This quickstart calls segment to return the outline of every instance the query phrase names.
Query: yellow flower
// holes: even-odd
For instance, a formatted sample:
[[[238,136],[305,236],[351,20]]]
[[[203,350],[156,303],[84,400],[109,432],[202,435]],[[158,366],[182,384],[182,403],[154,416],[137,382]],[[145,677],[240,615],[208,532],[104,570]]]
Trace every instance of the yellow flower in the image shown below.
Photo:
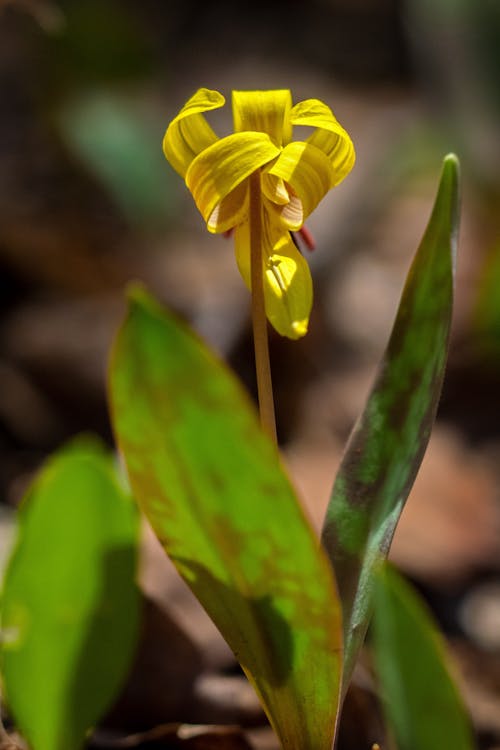
[[[250,256],[249,177],[259,169],[262,200],[262,244],[263,276],[266,316],[279,334],[295,339],[306,334],[312,302],[312,280],[307,263],[295,245],[290,233],[301,229],[305,220],[328,191],[342,180],[353,167],[355,156],[352,140],[335,118],[327,105],[314,98],[292,105],[291,91],[287,90],[242,92],[233,90],[232,98],[234,133],[219,139],[202,113],[222,107],[226,99],[218,92],[202,88],[195,93],[168,126],[163,143],[165,157],[184,179],[211,233],[220,233],[235,229],[235,248],[238,267],[247,286],[251,288]],[[292,141],[292,126],[309,126],[315,129],[306,141]]]

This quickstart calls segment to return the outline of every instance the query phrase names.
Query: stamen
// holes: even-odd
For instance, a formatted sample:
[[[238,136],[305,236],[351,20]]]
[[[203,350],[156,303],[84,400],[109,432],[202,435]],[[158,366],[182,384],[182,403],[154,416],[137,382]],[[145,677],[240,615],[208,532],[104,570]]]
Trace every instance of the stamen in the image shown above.
[[[289,232],[292,240],[299,251],[302,252],[301,244],[303,244],[307,250],[311,252],[315,250],[316,244],[311,232],[307,228],[304,224],[297,232]],[[302,243],[298,243],[297,234],[301,236]]]
[[[280,290],[284,296],[284,301],[288,302],[287,301],[286,296],[286,287],[284,282],[279,268],[280,262],[275,260],[269,259],[267,263],[267,266],[271,271],[273,275]]]
[[[306,247],[310,252],[314,251],[316,244],[314,238],[312,234],[304,224],[299,231],[299,233]]]

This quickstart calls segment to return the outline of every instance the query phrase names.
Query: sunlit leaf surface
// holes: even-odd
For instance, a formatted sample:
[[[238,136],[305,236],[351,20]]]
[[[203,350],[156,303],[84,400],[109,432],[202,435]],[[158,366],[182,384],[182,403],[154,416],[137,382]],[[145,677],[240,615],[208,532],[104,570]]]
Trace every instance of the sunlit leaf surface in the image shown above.
[[[374,385],[364,410],[353,431],[334,486],[324,525],[323,540],[336,574],[344,615],[345,659],[344,690],[348,684],[356,657],[365,635],[370,615],[374,565],[379,558],[387,554],[394,531],[424,454],[435,415],[445,370],[452,308],[454,265],[458,224],[458,160],[452,154],[445,159],[438,193],[430,221],[408,275],[393,330]]]
[[[2,639],[1,668],[9,707],[19,728],[33,750],[77,750],[83,743],[86,731],[97,721],[116,696],[133,656],[139,616],[139,600],[135,582],[139,518],[136,506],[117,483],[109,457],[93,444],[77,442],[48,462],[27,494],[20,511],[18,541],[7,569],[2,597]]]
[[[302,512],[280,463],[277,451],[259,427],[255,411],[237,381],[188,329],[159,307],[145,292],[138,288],[132,294],[128,316],[116,342],[111,365],[111,397],[115,431],[125,457],[134,493],[168,554],[229,643],[257,691],[284,747],[305,750],[330,750],[339,694],[341,634],[340,613],[329,563]]]
[[[375,663],[387,717],[393,730],[399,750],[442,750],[447,747],[456,750],[471,750],[475,747],[472,737],[471,726],[458,691],[452,678],[444,643],[431,617],[422,601],[400,575],[385,565],[375,576],[373,630],[373,643]]]

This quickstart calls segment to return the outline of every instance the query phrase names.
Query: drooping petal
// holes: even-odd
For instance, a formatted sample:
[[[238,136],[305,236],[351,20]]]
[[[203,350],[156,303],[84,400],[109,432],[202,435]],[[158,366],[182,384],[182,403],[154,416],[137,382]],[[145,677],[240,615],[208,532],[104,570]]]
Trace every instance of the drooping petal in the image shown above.
[[[289,187],[288,191],[289,199],[287,203],[283,205],[278,205],[274,202],[266,201],[267,208],[270,213],[274,215],[275,219],[282,224],[282,229],[290,231],[299,231],[303,225],[304,219],[304,215],[302,203],[299,197],[293,193],[292,189]]]
[[[274,243],[272,255],[267,260],[264,282],[264,289],[267,317],[277,332],[292,339],[298,339],[307,333],[313,298],[313,291],[311,274],[307,263],[294,244],[289,233],[283,233],[278,242]]]
[[[300,228],[305,220],[316,207],[329,190],[333,179],[333,170],[330,160],[325,153],[315,146],[307,142],[292,142],[285,147],[276,161],[265,172],[280,178],[292,189],[292,193],[299,199],[301,212],[293,202],[282,210],[282,219],[284,223],[290,230],[294,231]]]
[[[176,117],[172,120],[167,129],[163,141],[163,148],[166,158],[177,172],[184,178],[191,162],[198,154],[217,140],[217,136],[201,113],[222,107],[225,102],[224,97],[217,91],[201,88],[187,102]]]
[[[266,134],[257,132],[242,132],[230,135],[217,141],[203,151],[192,161],[186,174],[186,183],[191,192],[200,212],[208,224],[217,206],[252,173],[277,157],[279,150]]]
[[[262,193],[272,202],[278,205],[285,205],[289,202],[290,198],[289,192],[286,187],[283,180],[279,177],[272,175],[267,172],[263,172],[261,176]]]
[[[222,201],[216,205],[207,222],[207,228],[212,233],[222,233],[234,228],[243,221],[248,211],[248,182],[245,180],[233,190]]]
[[[292,99],[290,90],[273,90],[269,91],[232,91],[232,100],[234,127],[235,132],[250,131],[267,133],[275,144],[280,147],[291,141],[292,127],[290,119],[290,114],[292,107]]]
[[[340,125],[327,105],[316,99],[309,99],[294,106],[290,114],[291,121],[294,125],[309,126],[317,128],[308,139],[308,143],[315,146],[326,154],[331,162],[332,168],[332,179],[330,186],[332,187],[340,183],[351,170],[355,161],[355,153],[353,144],[347,131]]]
[[[263,272],[265,304],[267,318],[278,333],[292,339],[298,339],[306,334],[313,298],[312,280],[308,264],[295,246],[290,236],[289,232],[285,231],[273,215],[264,211],[262,251],[263,255]],[[235,247],[237,264],[247,287],[251,290],[250,245],[250,230],[248,220],[237,227],[235,234]]]

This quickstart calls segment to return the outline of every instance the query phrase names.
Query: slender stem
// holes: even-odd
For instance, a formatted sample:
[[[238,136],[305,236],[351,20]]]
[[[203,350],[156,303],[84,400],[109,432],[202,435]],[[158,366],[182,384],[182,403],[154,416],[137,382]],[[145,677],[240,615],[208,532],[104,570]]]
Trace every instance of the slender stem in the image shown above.
[[[270,437],[277,443],[275,416],[269,355],[267,321],[265,310],[263,275],[262,244],[262,216],[260,172],[256,171],[249,177],[249,195],[250,199],[249,210],[252,305],[252,318],[258,395],[261,425]]]

